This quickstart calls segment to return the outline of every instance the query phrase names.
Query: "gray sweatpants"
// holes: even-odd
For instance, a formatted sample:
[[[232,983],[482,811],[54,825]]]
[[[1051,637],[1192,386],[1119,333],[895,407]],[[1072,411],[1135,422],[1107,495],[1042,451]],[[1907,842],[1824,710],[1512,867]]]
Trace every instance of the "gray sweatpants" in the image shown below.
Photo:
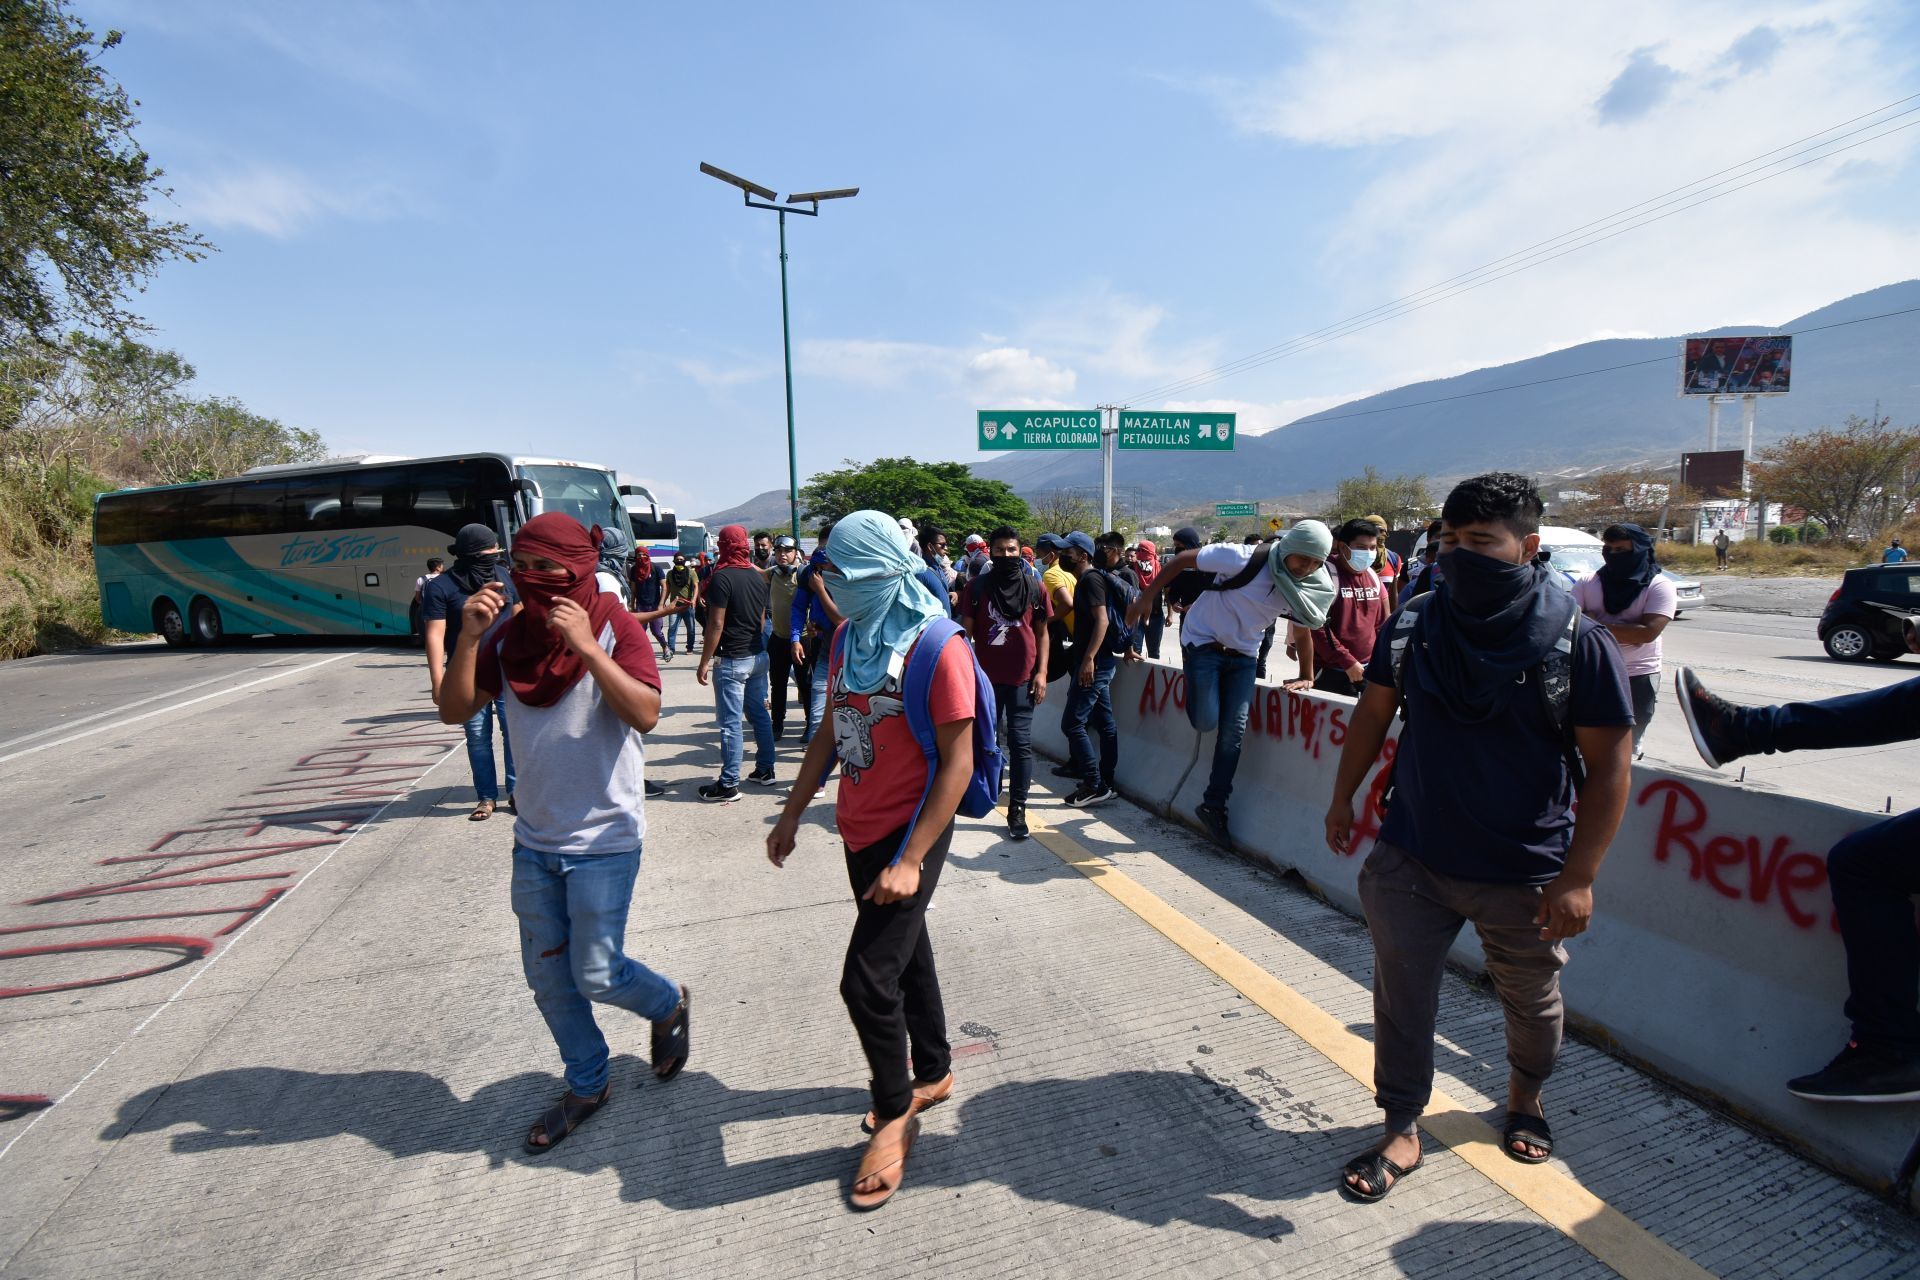
[[[1551,1075],[1563,1036],[1564,1014],[1558,976],[1568,957],[1561,943],[1542,940],[1534,917],[1543,895],[1541,887],[1465,880],[1432,871],[1399,847],[1379,842],[1360,871],[1358,888],[1376,953],[1374,984],[1376,1102],[1385,1112],[1389,1132],[1412,1133],[1432,1094],[1438,997],[1448,951],[1464,923],[1473,922],[1486,955],[1487,971],[1505,1011],[1509,1063],[1515,1073],[1538,1086]]]

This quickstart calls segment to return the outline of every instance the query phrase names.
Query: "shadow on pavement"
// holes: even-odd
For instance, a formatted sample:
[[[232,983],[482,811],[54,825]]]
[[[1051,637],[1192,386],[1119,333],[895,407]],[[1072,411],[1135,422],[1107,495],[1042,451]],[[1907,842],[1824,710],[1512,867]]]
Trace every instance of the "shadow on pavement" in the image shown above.
[[[548,1072],[524,1072],[490,1083],[464,1101],[432,1074],[400,1070],[330,1073],[267,1067],[227,1069],[147,1090],[123,1103],[102,1140],[185,1128],[169,1140],[173,1153],[190,1154],[356,1136],[394,1158],[471,1152],[498,1168],[510,1162],[588,1174],[611,1168],[622,1177],[622,1198],[677,1209],[710,1209],[810,1187],[844,1192],[866,1141],[857,1126],[869,1095],[853,1088],[733,1089],[709,1073],[690,1070],[669,1084],[657,1085],[634,1058],[614,1059],[615,1099],[550,1155],[529,1156],[520,1145],[527,1129],[564,1089]],[[998,1085],[956,1101],[957,1116],[931,1116],[909,1167],[908,1189],[999,1183],[1026,1200],[1076,1207],[1156,1227],[1181,1221],[1267,1240],[1292,1233],[1288,1219],[1249,1211],[1226,1196],[1267,1201],[1327,1192],[1341,1163],[1372,1136],[1357,1129],[1285,1129],[1270,1125],[1264,1108],[1233,1085],[1195,1073],[1127,1070],[1089,1079],[1043,1079]],[[770,1144],[751,1128],[725,1138],[724,1129],[796,1116],[835,1116],[844,1123],[845,1141],[829,1147],[728,1160]]]

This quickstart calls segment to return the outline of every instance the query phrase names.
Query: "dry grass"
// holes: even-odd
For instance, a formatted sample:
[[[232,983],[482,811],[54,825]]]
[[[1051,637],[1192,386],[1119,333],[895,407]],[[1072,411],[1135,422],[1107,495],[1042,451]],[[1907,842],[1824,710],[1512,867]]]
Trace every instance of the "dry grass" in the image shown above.
[[[86,474],[39,482],[16,474],[0,475],[0,648],[0,660],[83,646],[111,638],[102,616],[88,535],[92,494],[104,486]]]
[[[1863,549],[1823,544],[1764,544],[1736,541],[1730,551],[1728,572],[1735,575],[1833,577],[1850,568],[1877,561],[1877,550],[1871,556]],[[1716,563],[1715,551],[1710,543],[1691,545],[1663,541],[1657,550],[1661,565],[1681,574],[1697,576],[1714,572]]]

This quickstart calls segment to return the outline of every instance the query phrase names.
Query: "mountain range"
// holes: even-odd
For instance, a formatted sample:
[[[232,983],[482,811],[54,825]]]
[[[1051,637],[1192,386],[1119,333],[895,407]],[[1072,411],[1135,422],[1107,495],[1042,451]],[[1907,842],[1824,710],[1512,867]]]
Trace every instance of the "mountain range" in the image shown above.
[[[1309,415],[1258,436],[1242,433],[1232,453],[1122,452],[1115,459],[1115,488],[1137,492],[1137,511],[1154,513],[1219,500],[1270,500],[1325,492],[1371,463],[1386,475],[1423,473],[1440,480],[1498,468],[1546,473],[1634,461],[1677,466],[1680,450],[1705,448],[1707,408],[1699,399],[1678,398],[1679,338],[1794,333],[1792,392],[1758,404],[1756,442],[1882,411],[1897,425],[1920,425],[1920,279],[1867,291],[1773,326],[1735,325],[1698,334],[1596,341],[1452,377],[1413,383]],[[1007,454],[974,465],[975,474],[1004,481],[1028,498],[1062,487],[1099,486],[1102,461],[1097,451]],[[763,523],[785,524],[786,494],[780,489],[707,519],[708,525],[764,513]],[[1740,410],[1725,405],[1721,415],[1720,447],[1740,447]]]

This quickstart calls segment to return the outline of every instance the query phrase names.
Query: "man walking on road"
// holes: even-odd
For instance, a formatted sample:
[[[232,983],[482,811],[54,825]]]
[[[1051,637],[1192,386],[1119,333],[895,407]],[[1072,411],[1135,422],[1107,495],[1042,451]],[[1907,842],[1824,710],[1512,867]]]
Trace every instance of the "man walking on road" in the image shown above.
[[[1442,508],[1444,585],[1402,608],[1374,652],[1343,750],[1326,823],[1327,845],[1340,856],[1354,853],[1354,798],[1380,754],[1397,710],[1405,709],[1381,833],[1359,876],[1359,892],[1375,948],[1374,1021],[1376,1103],[1385,1111],[1385,1139],[1347,1165],[1339,1186],[1353,1199],[1375,1202],[1422,1163],[1418,1123],[1431,1095],[1439,991],[1449,949],[1464,923],[1473,923],[1486,955],[1486,969],[1505,1010],[1510,1075],[1502,1151],[1520,1163],[1543,1163],[1554,1148],[1540,1093],[1556,1062],[1565,1022],[1558,976],[1567,958],[1562,942],[1585,931],[1593,911],[1593,885],[1630,793],[1632,711],[1623,664],[1611,634],[1583,617],[1552,569],[1535,562],[1543,504],[1529,479],[1495,472],[1456,485]]]
[[[670,653],[677,647],[678,630],[683,623],[686,630],[686,652],[692,654],[696,649],[695,626],[695,613],[700,594],[700,584],[697,572],[689,565],[685,554],[677,554],[666,576],[665,587],[667,602],[681,607],[668,618],[667,647]]]
[[[946,606],[923,587],[915,571],[923,566],[892,519],[877,511],[857,511],[836,524],[825,546],[835,599],[846,616],[836,656],[819,676],[831,682],[833,733],[815,738],[765,850],[777,868],[793,853],[803,811],[822,785],[836,749],[843,767],[835,811],[858,913],[843,965],[841,992],[871,1071],[872,1108],[864,1127],[873,1136],[857,1167],[849,1199],[855,1210],[877,1209],[897,1192],[919,1128],[918,1113],[951,1097],[955,1084],[944,1008],[926,918],[951,842],[955,814],[972,776],[979,689],[970,648],[950,631],[936,654],[918,653],[928,629],[946,617]],[[922,707],[909,712],[903,704],[916,658],[931,665]],[[937,759],[931,765],[908,720],[923,717],[936,742]]]
[[[1378,562],[1378,528],[1369,520],[1348,520],[1335,534],[1332,551],[1327,563],[1338,587],[1322,627],[1313,632],[1313,654],[1317,668],[1314,689],[1358,698],[1364,685],[1364,670],[1390,611],[1388,586],[1371,567]]]
[[[826,696],[826,653],[835,627],[843,620],[834,604],[821,572],[826,560],[824,548],[832,532],[832,523],[821,526],[815,551],[797,577],[795,595],[785,624],[795,670],[805,671],[801,683],[807,699],[802,745],[810,744],[824,719]],[[903,521],[903,536],[910,525]]]
[[[1113,783],[1119,757],[1117,726],[1109,689],[1121,656],[1109,642],[1108,597],[1113,592],[1104,568],[1093,563],[1097,552],[1094,540],[1084,532],[1069,533],[1059,554],[1059,565],[1076,579],[1073,601],[1074,628],[1071,658],[1073,666],[1061,723],[1069,748],[1068,774],[1080,783],[1064,800],[1069,806],[1090,807],[1115,798]],[[1099,737],[1097,755],[1089,729]]]
[[[1728,567],[1731,541],[1726,530],[1722,528],[1717,532],[1712,544],[1715,550],[1717,569],[1723,571]]]
[[[1218,731],[1207,789],[1196,813],[1217,845],[1232,847],[1227,810],[1255,687],[1258,656],[1264,631],[1286,618],[1300,662],[1300,677],[1285,684],[1291,691],[1310,688],[1315,653],[1311,630],[1324,624],[1336,590],[1324,564],[1332,548],[1332,535],[1322,522],[1303,519],[1279,539],[1254,546],[1215,544],[1175,555],[1133,608],[1136,616],[1144,619],[1154,597],[1191,568],[1210,576],[1186,611],[1180,636],[1187,683],[1186,713],[1196,732]]]
[[[445,667],[462,630],[462,611],[469,597],[489,584],[500,583],[505,608],[518,608],[518,597],[503,565],[497,533],[478,523],[463,526],[449,550],[455,557],[453,567],[424,585],[422,601],[422,628],[434,703],[441,703]],[[488,820],[497,808],[500,793],[493,755],[493,726],[498,722],[509,804],[514,805],[516,773],[503,700],[496,698],[478,707],[463,721],[469,762],[478,801],[468,818],[475,822]]]
[[[1869,826],[1842,839],[1827,855],[1828,882],[1846,957],[1849,994],[1843,1010],[1852,1027],[1849,1042],[1825,1068],[1790,1080],[1786,1088],[1802,1099],[1829,1102],[1920,1102],[1920,934],[1916,933],[1912,896],[1920,891],[1920,809]],[[1757,707],[1736,706],[1709,692],[1691,670],[1682,666],[1677,673],[1677,695],[1694,742],[1707,764],[1718,769],[1741,757],[1786,751],[1880,746],[1920,737],[1920,679],[1821,701]],[[1916,652],[1915,637],[1908,634],[1908,649]]]
[[[1020,553],[1018,532],[1008,525],[995,529],[989,537],[990,568],[971,582],[963,599],[960,621],[973,644],[978,661],[994,689],[997,709],[1005,715],[1011,775],[1007,811],[1008,832],[1015,841],[1027,839],[1029,830],[1025,817],[1033,763],[1031,728],[1034,709],[1045,700],[1047,689],[1047,660],[1046,627],[1050,614],[1044,589],[1029,573]]]
[[[769,665],[763,626],[768,617],[769,589],[766,577],[753,565],[747,531],[741,525],[727,525],[719,533],[719,559],[707,585],[708,620],[697,677],[702,686],[712,683],[721,739],[722,764],[718,779],[697,790],[703,800],[722,803],[736,800],[744,751],[743,717],[752,724],[756,742],[756,767],[745,779],[762,786],[774,784],[775,744],[767,703]]]
[[[651,1021],[652,1073],[663,1082],[680,1073],[691,1051],[688,989],[623,954],[624,936],[645,834],[642,735],[655,727],[660,713],[660,679],[646,634],[617,598],[595,582],[598,528],[591,534],[571,516],[555,512],[537,516],[521,528],[512,550],[513,580],[527,607],[509,615],[504,585],[486,583],[469,597],[439,706],[442,722],[458,723],[500,698],[528,760],[515,828],[511,896],[520,931],[524,975],[565,1065],[567,1093],[528,1130],[523,1146],[535,1155],[553,1148],[610,1098],[609,1047],[593,1015],[592,1003],[612,1004]]]
[[[774,634],[767,645],[772,732],[776,743],[784,737],[790,682],[797,680],[802,707],[810,705],[810,684],[808,667],[794,660],[794,646],[786,638],[797,587],[799,569],[797,544],[790,535],[781,535],[774,540],[774,560],[767,573],[769,589],[769,614]]]

